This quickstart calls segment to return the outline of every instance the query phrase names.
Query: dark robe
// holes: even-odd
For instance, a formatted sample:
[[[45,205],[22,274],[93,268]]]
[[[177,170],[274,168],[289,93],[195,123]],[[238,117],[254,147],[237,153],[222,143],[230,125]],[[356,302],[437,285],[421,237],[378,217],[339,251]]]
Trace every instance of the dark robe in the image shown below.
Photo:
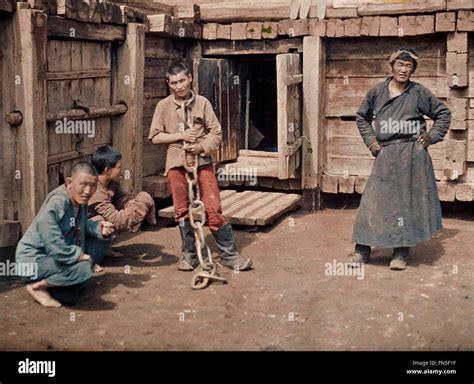
[[[415,139],[426,131],[424,114],[435,121],[429,132],[432,144],[441,141],[448,131],[450,123],[450,110],[426,88],[418,83],[410,81],[405,92],[391,99],[388,87],[391,77],[371,88],[357,113],[357,125],[364,142],[368,147],[375,139],[383,145],[374,162],[373,168],[362,197],[354,227],[353,239],[355,243],[383,248],[408,247],[429,239],[442,227],[441,208],[430,153]],[[375,116],[375,130],[371,124]],[[413,141],[392,142],[410,139]]]

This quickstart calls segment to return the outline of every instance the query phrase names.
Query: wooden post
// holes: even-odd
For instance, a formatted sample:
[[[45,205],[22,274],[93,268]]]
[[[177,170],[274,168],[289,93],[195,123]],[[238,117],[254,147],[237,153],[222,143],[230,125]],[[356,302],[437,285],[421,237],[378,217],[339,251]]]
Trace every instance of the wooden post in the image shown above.
[[[19,151],[15,154],[19,159],[20,167],[19,171],[20,189],[19,220],[21,224],[22,233],[24,233],[38,212],[47,194],[47,136],[46,113],[46,57],[47,35],[47,16],[41,11],[18,8],[13,17],[13,23],[15,39],[15,58],[22,58],[16,64],[15,101],[17,109],[22,112],[23,118],[22,124],[18,129],[18,143]]]
[[[308,36],[303,38],[303,135],[309,140],[303,139],[303,147],[302,188],[305,190],[312,190],[316,195],[316,199],[306,192],[303,196],[303,207],[306,209],[319,209],[319,194],[321,190],[321,178],[323,166],[324,155],[323,151],[324,147],[324,134],[323,130],[324,112],[325,88],[325,47],[322,39],[318,36]]]
[[[129,23],[126,30],[126,38],[124,44],[117,47],[117,59],[115,63],[114,72],[113,96],[114,104],[125,103],[128,108],[127,113],[113,118],[113,145],[121,151],[123,156],[122,161],[123,165],[124,179],[123,185],[125,190],[137,194],[142,188],[142,157],[143,123],[142,118],[144,71],[144,46],[145,28],[143,24]]]

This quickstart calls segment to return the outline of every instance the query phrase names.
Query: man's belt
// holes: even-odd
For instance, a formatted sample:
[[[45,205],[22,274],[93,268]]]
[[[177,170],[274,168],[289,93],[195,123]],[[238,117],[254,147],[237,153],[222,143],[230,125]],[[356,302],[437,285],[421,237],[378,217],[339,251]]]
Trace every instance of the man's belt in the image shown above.
[[[411,137],[396,139],[385,141],[380,141],[379,144],[383,147],[393,144],[405,142],[412,142],[417,141],[418,138],[416,137],[411,136]]]

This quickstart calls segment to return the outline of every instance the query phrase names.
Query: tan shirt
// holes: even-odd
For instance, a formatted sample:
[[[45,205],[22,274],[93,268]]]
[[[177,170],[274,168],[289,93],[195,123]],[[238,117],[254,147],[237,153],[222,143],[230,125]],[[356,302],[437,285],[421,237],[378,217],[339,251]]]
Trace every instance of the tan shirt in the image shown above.
[[[110,182],[107,187],[99,181],[97,186],[97,190],[88,202],[89,208],[89,218],[98,215],[102,216],[105,220],[114,224],[118,232],[123,231],[128,228],[130,220],[130,213],[124,210],[126,203],[130,200],[132,196],[122,190],[120,183],[114,182]]]
[[[192,127],[187,129],[191,129],[197,132],[198,136],[197,142],[201,144],[204,150],[204,156],[210,156],[213,151],[217,150],[222,140],[221,126],[213,110],[210,102],[204,97],[200,95],[195,95],[193,100],[186,105],[177,103],[172,94],[158,103],[155,110],[150,129],[149,138],[150,142],[157,135],[161,133],[175,133],[183,131],[183,127],[188,127],[183,117],[183,107],[185,108],[187,121],[192,122]],[[183,166],[184,162],[184,156],[182,147],[183,142],[168,144],[165,169],[165,175],[168,173],[169,169]],[[188,164],[190,162],[188,157]]]

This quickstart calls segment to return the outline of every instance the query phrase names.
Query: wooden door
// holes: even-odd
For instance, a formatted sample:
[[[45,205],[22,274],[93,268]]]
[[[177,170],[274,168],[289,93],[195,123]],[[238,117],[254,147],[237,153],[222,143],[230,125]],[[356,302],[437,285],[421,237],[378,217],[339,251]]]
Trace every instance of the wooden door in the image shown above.
[[[281,54],[276,56],[277,74],[277,100],[278,142],[278,178],[283,179],[294,178],[298,176],[296,172],[300,165],[301,161],[302,127],[302,88],[301,90],[303,76],[302,74],[299,54]]]
[[[106,107],[112,105],[111,94],[111,42],[105,42],[62,40],[50,39],[48,43],[47,101],[48,112],[66,111],[75,108],[78,103],[86,107]],[[111,144],[111,117],[101,117],[82,120],[82,126],[74,122],[74,128],[77,134],[70,134],[63,132],[67,126],[67,120],[48,122],[48,190],[50,191],[60,185],[69,174],[72,165],[82,160],[90,160],[92,154],[100,145]]]
[[[240,79],[232,69],[232,66],[227,59],[207,59],[199,59],[197,71],[198,94],[202,95],[210,101],[214,111],[221,124],[222,130],[222,142],[216,155],[217,160],[220,162],[238,159],[238,130],[240,119],[240,91],[241,83]]]

